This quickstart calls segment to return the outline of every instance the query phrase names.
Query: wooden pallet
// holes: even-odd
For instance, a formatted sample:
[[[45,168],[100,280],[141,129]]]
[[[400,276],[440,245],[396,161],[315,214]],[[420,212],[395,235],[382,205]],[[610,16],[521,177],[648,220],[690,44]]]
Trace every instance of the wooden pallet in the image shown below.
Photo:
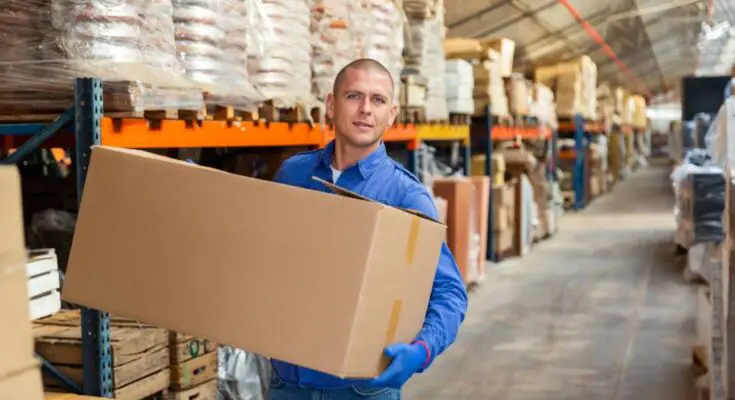
[[[179,391],[169,391],[164,400],[216,400],[217,396],[217,380],[214,379],[185,390]]]
[[[321,107],[313,107],[309,109],[301,107],[285,108],[281,108],[274,106],[272,101],[266,101],[258,110],[258,119],[267,122],[279,122],[298,123],[309,122],[320,123],[324,122],[325,118]]]
[[[449,116],[449,123],[452,125],[468,125],[471,123],[471,119],[472,115],[470,114],[450,113]]]
[[[174,391],[184,391],[190,389],[203,383],[217,378],[217,345],[207,340],[193,337],[176,332],[171,332],[169,336],[169,349],[171,362],[170,369],[170,389]]]
[[[170,362],[167,330],[121,318],[111,318],[110,331],[113,365],[113,377],[115,398],[125,400],[138,400],[165,391],[169,384],[170,378],[169,366]],[[83,382],[81,325],[79,310],[63,310],[54,315],[34,322],[33,331],[36,352],[42,356],[67,376],[79,384]],[[49,391],[59,391],[60,385],[52,377],[44,376],[44,384]]]
[[[515,126],[525,127],[529,127],[538,126],[538,119],[536,116],[526,115],[512,115],[513,122]]]
[[[425,107],[404,107],[399,110],[399,122],[409,124],[422,124],[427,122]]]

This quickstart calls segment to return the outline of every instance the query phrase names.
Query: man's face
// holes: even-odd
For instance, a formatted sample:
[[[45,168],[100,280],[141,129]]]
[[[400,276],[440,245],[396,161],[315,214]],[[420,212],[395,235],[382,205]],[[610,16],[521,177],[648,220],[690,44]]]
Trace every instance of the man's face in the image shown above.
[[[394,123],[398,107],[392,103],[392,95],[393,89],[390,77],[384,73],[376,70],[352,68],[345,71],[337,93],[330,94],[327,99],[327,111],[335,126],[338,138],[355,147],[369,147],[379,142],[382,138],[384,131]]]

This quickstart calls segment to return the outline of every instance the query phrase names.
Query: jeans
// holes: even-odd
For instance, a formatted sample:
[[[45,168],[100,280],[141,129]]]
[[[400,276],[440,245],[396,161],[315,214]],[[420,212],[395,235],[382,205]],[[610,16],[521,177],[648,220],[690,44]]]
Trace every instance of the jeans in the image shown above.
[[[352,386],[352,387],[336,389],[314,389],[293,384],[284,381],[275,373],[273,373],[269,388],[269,400],[401,400],[401,395],[400,390],[389,388],[376,388]]]

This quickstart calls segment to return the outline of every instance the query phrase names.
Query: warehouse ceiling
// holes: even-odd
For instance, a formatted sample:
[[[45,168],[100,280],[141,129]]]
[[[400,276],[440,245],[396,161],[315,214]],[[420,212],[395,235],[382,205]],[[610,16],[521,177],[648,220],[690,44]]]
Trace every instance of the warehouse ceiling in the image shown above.
[[[447,37],[506,37],[516,41],[515,69],[530,74],[535,66],[588,54],[598,64],[598,81],[623,86],[639,93],[652,95],[657,101],[670,101],[676,97],[682,76],[689,74],[729,74],[731,65],[735,62],[735,27],[735,0],[568,0],[572,10],[563,4],[564,0],[445,0]],[[600,35],[622,63],[613,62],[610,57],[573,16],[575,11]],[[626,66],[630,69],[630,73],[623,72]]]

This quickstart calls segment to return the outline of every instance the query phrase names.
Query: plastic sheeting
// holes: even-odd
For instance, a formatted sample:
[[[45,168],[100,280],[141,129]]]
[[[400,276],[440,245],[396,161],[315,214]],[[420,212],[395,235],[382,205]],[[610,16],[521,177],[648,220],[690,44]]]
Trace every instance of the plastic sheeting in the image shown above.
[[[683,163],[672,172],[671,177],[677,199],[675,213],[677,223],[676,242],[681,246],[687,248],[697,243],[718,242],[723,239],[723,225],[722,218],[725,202],[725,181],[722,168],[713,164],[709,153],[701,149],[694,149],[687,153]]]
[[[269,360],[264,357],[227,346],[220,346],[218,353],[218,385],[217,400],[268,400],[268,388],[271,376],[272,370]]]

